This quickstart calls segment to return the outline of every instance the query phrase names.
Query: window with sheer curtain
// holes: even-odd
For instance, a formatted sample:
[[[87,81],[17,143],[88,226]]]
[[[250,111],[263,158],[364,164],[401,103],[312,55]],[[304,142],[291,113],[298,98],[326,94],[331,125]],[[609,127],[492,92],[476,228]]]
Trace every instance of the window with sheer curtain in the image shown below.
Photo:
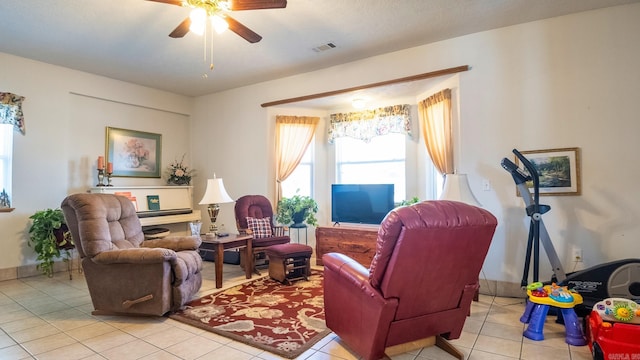
[[[406,198],[406,178],[405,173],[406,151],[406,136],[402,134],[390,134],[374,137],[368,142],[347,137],[335,139],[336,167],[336,183],[341,184],[394,184],[394,202],[400,202]]]
[[[313,160],[314,156],[314,141],[312,140],[300,162],[293,172],[281,183],[282,187],[282,196],[285,198],[289,198],[296,194],[313,197],[314,196],[313,187],[314,164]]]
[[[278,203],[283,196],[285,182],[289,193],[292,186],[300,186],[304,188],[304,184],[294,185],[297,181],[302,181],[299,177],[311,177],[312,170],[309,151],[310,145],[314,137],[315,131],[320,119],[318,117],[298,116],[276,115],[276,180],[277,184],[276,191],[276,203]],[[297,171],[296,178],[288,182],[287,181]],[[310,184],[309,186],[309,194],[300,194],[305,195],[312,196]],[[307,156],[306,164],[301,165],[305,156]]]
[[[25,98],[22,96],[6,92],[0,92],[0,209],[11,208],[10,198],[11,194],[12,164],[13,138],[14,129],[25,135],[24,116],[23,118],[22,103]]]
[[[0,124],[0,208],[7,208],[11,207],[10,200],[11,188],[12,168],[13,126],[9,124]]]
[[[330,114],[329,142],[335,144],[336,164],[336,183],[343,184],[394,184],[394,201],[398,202],[404,200],[406,196],[406,137],[411,135],[410,105],[406,104],[377,108],[377,109],[346,113]]]

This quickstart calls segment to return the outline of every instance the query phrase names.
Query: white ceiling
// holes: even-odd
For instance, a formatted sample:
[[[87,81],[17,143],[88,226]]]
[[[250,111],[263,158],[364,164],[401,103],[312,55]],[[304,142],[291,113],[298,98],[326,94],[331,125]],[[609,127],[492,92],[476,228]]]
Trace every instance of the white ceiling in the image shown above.
[[[230,31],[213,38],[214,71],[209,71],[209,63],[204,61],[203,38],[188,33],[183,39],[172,39],[167,35],[188,15],[189,9],[171,5],[141,0],[0,0],[0,52],[7,53],[184,95],[197,96],[323,68],[376,55],[481,31],[578,12],[640,1],[632,0],[289,0],[286,9],[257,10],[232,12],[231,16],[262,36],[262,42],[251,44]],[[334,49],[318,52],[312,49],[330,42],[336,45]]]

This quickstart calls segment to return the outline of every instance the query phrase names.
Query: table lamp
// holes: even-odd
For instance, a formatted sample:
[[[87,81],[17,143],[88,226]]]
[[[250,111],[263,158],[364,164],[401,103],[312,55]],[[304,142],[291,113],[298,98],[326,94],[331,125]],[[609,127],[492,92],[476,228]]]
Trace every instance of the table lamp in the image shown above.
[[[232,202],[234,201],[228,194],[225,189],[222,178],[214,178],[209,180],[208,178],[205,193],[202,199],[198,204],[203,205],[208,204],[208,212],[211,222],[209,233],[217,236],[218,230],[216,220],[220,209],[219,204]]]
[[[457,201],[480,207],[482,206],[475,197],[470,188],[467,176],[466,174],[446,174],[445,177],[444,189],[439,199],[442,200],[450,200]]]

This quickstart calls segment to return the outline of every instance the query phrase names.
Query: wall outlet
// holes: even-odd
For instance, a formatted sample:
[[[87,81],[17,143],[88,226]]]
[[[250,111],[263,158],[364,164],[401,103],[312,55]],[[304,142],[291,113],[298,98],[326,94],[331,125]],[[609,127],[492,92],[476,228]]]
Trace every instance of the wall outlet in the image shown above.
[[[581,262],[583,261],[582,250],[583,249],[577,248],[573,248],[572,253],[572,258],[574,262]]]
[[[485,180],[482,181],[482,185],[483,191],[491,191],[491,185],[490,181],[485,179]]]

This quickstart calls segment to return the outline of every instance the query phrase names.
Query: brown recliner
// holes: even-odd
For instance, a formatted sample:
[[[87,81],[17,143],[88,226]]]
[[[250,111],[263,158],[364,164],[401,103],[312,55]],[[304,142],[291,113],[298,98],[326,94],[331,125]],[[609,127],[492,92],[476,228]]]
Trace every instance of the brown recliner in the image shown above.
[[[73,194],[63,200],[61,207],[79,254],[90,294],[96,314],[129,314],[160,315],[180,309],[200,289],[202,282],[202,260],[197,250],[201,242],[200,238],[195,236],[180,237],[176,236],[153,240],[145,240],[141,225],[132,202],[125,197],[108,194]]]
[[[324,273],[324,298],[327,327],[334,331],[348,346],[367,360],[383,358],[387,348],[429,338],[439,346],[461,358],[461,354],[441,338],[452,339],[459,338],[474,295],[479,286],[478,276],[489,248],[497,223],[496,218],[486,210],[459,202],[449,201],[428,201],[392,210],[384,219],[379,229],[375,256],[368,269],[343,254],[331,253],[323,255]]]
[[[266,248],[272,245],[285,244],[290,242],[290,238],[284,226],[275,226],[273,219],[273,209],[269,200],[265,197],[261,195],[245,195],[236,200],[235,207],[235,214],[238,231],[242,234],[250,234],[254,235],[253,244],[253,254],[254,258],[265,251]],[[269,218],[272,235],[267,237],[257,237],[249,228],[247,218],[261,219]],[[253,271],[259,274],[255,266]],[[256,260],[252,263],[256,264]]]

